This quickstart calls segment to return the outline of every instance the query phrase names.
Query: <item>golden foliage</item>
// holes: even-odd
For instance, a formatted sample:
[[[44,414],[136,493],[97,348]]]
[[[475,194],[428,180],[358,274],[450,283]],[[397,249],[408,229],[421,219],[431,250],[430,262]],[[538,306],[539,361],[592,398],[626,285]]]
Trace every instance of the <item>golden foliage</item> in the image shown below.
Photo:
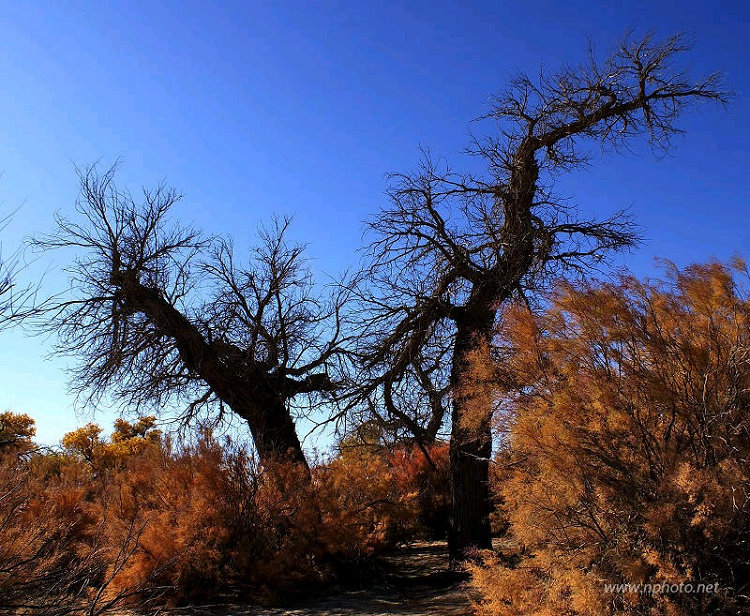
[[[512,379],[496,378],[495,395],[511,401],[512,414],[502,417],[506,433],[501,454],[504,470],[499,497],[517,555],[488,556],[483,566],[472,566],[474,584],[484,595],[478,612],[487,616],[518,614],[661,614],[734,613],[745,608],[750,570],[750,309],[746,272],[711,262],[679,270],[670,265],[667,280],[644,282],[625,276],[616,284],[560,284],[547,311],[536,317],[520,307],[506,313],[500,336],[501,374],[512,374]],[[717,593],[664,593],[610,592],[605,584],[719,584]]]
[[[156,430],[153,416],[131,423],[118,419],[111,435],[103,439],[101,427],[91,423],[64,436],[62,452],[37,451],[31,455],[18,451],[4,456],[0,468],[0,596],[22,597],[30,585],[41,590],[40,603],[52,604],[68,599],[84,604],[94,602],[103,609],[128,601],[141,605],[202,601],[228,595],[263,600],[294,592],[356,571],[362,560],[404,538],[430,531],[435,509],[446,502],[447,451],[440,445],[431,452],[436,469],[429,465],[420,451],[407,447],[377,451],[367,447],[346,447],[329,462],[314,465],[309,476],[299,466],[282,464],[262,469],[245,449],[204,429],[192,441],[175,443]],[[34,423],[25,416],[4,416],[5,433],[30,444]],[[57,578],[69,580],[65,586],[51,583]],[[66,590],[71,584],[78,590],[72,595]]]
[[[7,411],[0,413],[0,453],[5,453],[13,449],[24,449],[31,445],[31,442],[36,432],[33,419],[26,414],[20,414]]]
[[[152,416],[140,417],[134,425],[120,418],[115,420],[115,428],[108,441],[101,439],[102,430],[98,425],[91,423],[65,435],[61,441],[64,449],[68,454],[79,457],[89,463],[93,469],[100,470],[109,469],[123,464],[131,457],[140,453],[150,446],[159,445],[161,438],[161,432],[155,428],[156,418]]]

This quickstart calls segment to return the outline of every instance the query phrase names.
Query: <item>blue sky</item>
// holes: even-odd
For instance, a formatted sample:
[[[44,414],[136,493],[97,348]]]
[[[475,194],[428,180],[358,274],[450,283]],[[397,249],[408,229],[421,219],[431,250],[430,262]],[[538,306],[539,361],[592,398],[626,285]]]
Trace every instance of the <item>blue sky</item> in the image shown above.
[[[686,29],[697,43],[688,63],[696,73],[721,69],[737,97],[728,109],[706,106],[688,113],[681,125],[687,132],[671,155],[657,160],[642,143],[631,154],[610,156],[560,182],[558,191],[576,198],[583,211],[601,215],[628,206],[645,228],[647,244],[624,262],[639,274],[653,272],[653,257],[668,257],[680,263],[750,253],[748,154],[750,7],[744,2],[538,2],[531,3],[475,2],[218,3],[180,2],[0,2],[0,206],[4,212],[23,206],[2,236],[3,252],[10,253],[25,235],[50,229],[53,211],[70,212],[77,191],[74,165],[123,158],[121,180],[134,188],[165,179],[186,195],[177,215],[212,232],[234,234],[238,247],[252,240],[258,223],[275,212],[295,214],[294,236],[308,243],[316,269],[333,273],[355,262],[363,221],[384,202],[385,172],[413,168],[420,144],[460,166],[471,120],[485,111],[489,95],[502,89],[511,74],[579,60],[588,39],[603,53],[628,28],[655,29],[663,35]],[[80,422],[66,393],[62,359],[44,359],[50,343],[13,331],[0,333],[0,408],[29,412],[37,419],[39,439],[51,443]]]

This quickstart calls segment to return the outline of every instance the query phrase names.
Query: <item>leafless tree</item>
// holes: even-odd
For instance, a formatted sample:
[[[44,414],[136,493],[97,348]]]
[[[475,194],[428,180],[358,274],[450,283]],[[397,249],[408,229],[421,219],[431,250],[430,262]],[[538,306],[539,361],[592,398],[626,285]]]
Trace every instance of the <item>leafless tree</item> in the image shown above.
[[[75,221],[57,216],[57,231],[34,242],[44,249],[76,249],[76,257],[69,269],[70,289],[40,304],[40,328],[59,337],[58,351],[79,358],[71,380],[73,390],[88,402],[99,403],[106,394],[132,410],[171,404],[184,409],[183,420],[205,411],[215,417],[228,408],[247,422],[262,462],[280,458],[307,464],[295,428],[295,408],[314,398],[332,394],[338,385],[330,374],[342,350],[341,306],[346,298],[345,284],[327,296],[317,293],[301,247],[285,240],[289,220],[279,220],[260,232],[260,240],[245,263],[236,257],[231,240],[204,236],[193,228],[168,221],[168,212],[181,197],[163,185],[152,191],[144,191],[140,201],[114,184],[115,167],[101,174],[93,167],[80,172],[81,188]]]
[[[488,468],[491,451],[491,406],[488,402],[483,416],[470,427],[465,420],[468,405],[459,395],[449,396],[466,379],[467,355],[481,342],[489,343],[501,306],[515,296],[527,296],[551,277],[567,271],[584,273],[614,252],[637,244],[637,227],[624,211],[603,219],[582,219],[572,205],[553,196],[552,187],[556,176],[589,163],[592,145],[605,151],[629,146],[637,138],[646,135],[655,149],[666,150],[679,130],[675,121],[688,105],[704,100],[726,102],[718,74],[694,81],[674,66],[674,61],[690,47],[680,35],[659,42],[650,34],[637,41],[627,36],[607,59],[599,63],[591,50],[584,64],[534,78],[524,75],[515,78],[506,92],[494,98],[486,118],[497,126],[491,137],[475,138],[471,150],[486,167],[482,174],[460,174],[426,156],[416,172],[392,175],[390,202],[371,223],[372,242],[369,248],[371,285],[358,304],[367,317],[360,336],[361,373],[358,377],[358,403],[380,400],[381,413],[420,439],[432,439],[443,423],[445,408],[450,405],[452,518],[449,542],[452,559],[462,558],[468,548],[490,546]]]
[[[21,267],[20,254],[16,252],[5,258],[0,249],[0,328],[8,327],[21,320],[28,315],[29,307],[29,301],[33,298],[37,287],[29,286],[19,286],[17,279]],[[4,230],[13,214],[0,219],[0,233]]]

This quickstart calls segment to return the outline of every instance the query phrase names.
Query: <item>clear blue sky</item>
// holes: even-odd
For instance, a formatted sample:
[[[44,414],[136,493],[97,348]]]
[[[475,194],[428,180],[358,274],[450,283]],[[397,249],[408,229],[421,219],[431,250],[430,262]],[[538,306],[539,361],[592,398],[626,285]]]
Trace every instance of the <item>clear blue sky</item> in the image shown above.
[[[750,9],[746,2],[538,2],[505,2],[264,2],[2,2],[0,9],[0,202],[5,212],[24,205],[2,238],[4,252],[10,252],[24,235],[49,229],[54,210],[70,211],[77,190],[73,165],[123,157],[122,180],[134,188],[164,179],[187,195],[178,215],[210,231],[235,234],[238,247],[252,238],[258,222],[274,212],[295,214],[295,235],[306,242],[317,269],[332,272],[354,262],[363,220],[382,204],[385,172],[412,168],[421,144],[459,164],[471,120],[485,111],[489,95],[503,88],[510,74],[579,59],[588,38],[603,52],[628,28],[689,31],[697,43],[689,61],[696,73],[720,68],[737,96],[731,108],[705,107],[688,114],[681,125],[688,131],[671,156],[657,161],[644,146],[627,156],[611,156],[561,183],[561,191],[577,198],[584,211],[603,214],[628,205],[646,230],[648,243],[626,262],[638,273],[651,272],[654,256],[666,256],[682,263],[750,252],[748,161],[750,68]],[[17,332],[0,333],[0,408],[29,412],[37,419],[39,440],[52,442],[79,423],[66,392],[62,360],[44,360],[48,345]]]

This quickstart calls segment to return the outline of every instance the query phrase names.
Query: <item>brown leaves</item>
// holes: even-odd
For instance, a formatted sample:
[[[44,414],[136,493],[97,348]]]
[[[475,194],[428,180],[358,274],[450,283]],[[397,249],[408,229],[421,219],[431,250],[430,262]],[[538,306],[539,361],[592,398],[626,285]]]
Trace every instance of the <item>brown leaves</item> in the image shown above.
[[[740,609],[743,583],[738,576],[748,561],[747,543],[750,536],[750,475],[746,464],[750,451],[750,363],[750,300],[746,271],[714,262],[681,269],[670,267],[666,280],[639,281],[627,276],[612,284],[559,285],[547,310],[537,315],[519,309],[506,313],[500,334],[504,370],[518,375],[504,457],[512,462],[500,488],[503,511],[510,521],[512,542],[530,556],[513,572],[497,562],[487,561],[488,570],[475,570],[475,584],[484,592],[486,614],[504,614],[511,604],[518,613],[610,614],[616,613],[692,614],[715,608]],[[604,583],[718,583],[725,593],[657,596],[604,593]],[[514,586],[535,588],[526,602],[524,592],[513,594]],[[497,390],[508,391],[502,382]]]
[[[397,541],[423,534],[444,532],[447,501],[447,446],[432,447],[430,465],[416,446],[384,450],[351,442],[333,460],[313,466],[310,477],[299,465],[277,464],[272,468],[260,467],[245,448],[216,438],[206,429],[189,442],[175,443],[156,430],[153,416],[130,422],[118,419],[111,435],[104,439],[100,426],[89,424],[63,437],[64,452],[8,452],[0,458],[0,604],[23,597],[30,586],[38,589],[37,603],[105,611],[125,602],[144,608],[158,604],[214,599],[230,595],[261,600],[296,592],[328,580]],[[5,433],[25,438],[33,433],[33,422],[27,417],[5,413],[3,417]]]

